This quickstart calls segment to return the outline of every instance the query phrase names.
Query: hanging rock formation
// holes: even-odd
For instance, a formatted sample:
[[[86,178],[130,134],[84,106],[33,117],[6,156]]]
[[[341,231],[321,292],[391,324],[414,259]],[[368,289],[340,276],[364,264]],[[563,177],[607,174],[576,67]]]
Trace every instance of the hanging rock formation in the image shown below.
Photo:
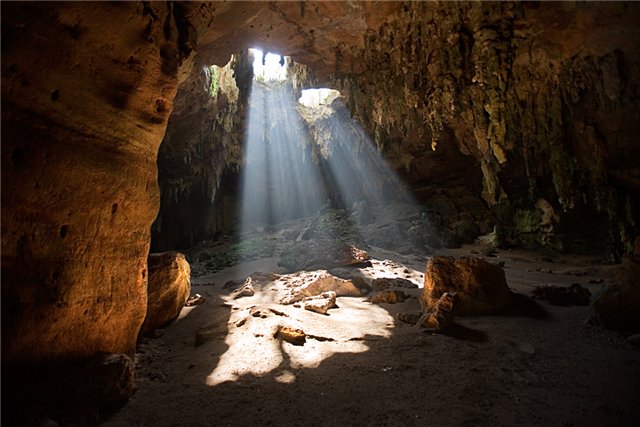
[[[348,99],[352,112],[370,131],[390,162],[404,169],[406,179],[419,185],[422,199],[428,204],[443,198],[481,196],[490,208],[500,244],[547,245],[570,251],[609,252],[614,258],[629,250],[638,226],[639,154],[635,138],[640,129],[638,95],[640,6],[630,3],[559,3],[539,5],[533,3],[449,2],[438,3],[412,2],[388,19],[378,31],[368,31],[364,48],[352,55],[368,72],[352,72],[349,63],[340,63],[334,77],[337,87]]]
[[[202,67],[214,63],[222,66],[233,53],[241,52],[243,47],[255,46],[291,56],[296,65],[292,73],[294,90],[327,85],[341,91],[350,114],[361,123],[416,196],[427,207],[431,225],[442,229],[444,237],[425,243],[432,247],[455,246],[494,229],[497,244],[531,247],[549,246],[559,250],[609,254],[614,260],[629,251],[638,226],[639,154],[633,136],[639,132],[638,77],[638,26],[640,7],[632,3],[555,3],[539,7],[533,3],[450,2],[324,3],[301,5],[294,3],[215,5],[215,11],[202,7],[200,19],[211,14],[212,26],[236,25],[230,34],[208,31],[193,20],[201,37],[191,82],[203,78]],[[234,214],[231,202],[238,170],[237,151],[229,151],[228,137],[214,132],[211,139],[197,135],[174,138],[174,125],[170,124],[160,158],[161,169],[177,180],[170,171],[180,171],[183,196],[170,184],[166,186],[167,214],[176,206],[183,218],[196,209],[197,223],[207,224],[197,231],[187,224],[167,224],[153,236],[159,245],[197,240],[229,232]],[[201,84],[182,85],[177,103],[206,97]],[[183,155],[198,152],[211,140],[217,149],[207,144],[210,163],[197,159],[189,169]],[[320,120],[309,125],[310,134],[323,135],[331,131],[332,120]],[[176,109],[173,120],[176,134],[192,113]],[[235,76],[240,88],[247,83],[246,70]],[[213,109],[220,121],[230,113]],[[234,115],[233,122],[238,127],[243,119]],[[234,129],[234,144],[242,145]],[[215,194],[218,201],[203,203]],[[238,105],[236,111],[246,111],[246,106]],[[232,51],[231,38],[239,45]]]

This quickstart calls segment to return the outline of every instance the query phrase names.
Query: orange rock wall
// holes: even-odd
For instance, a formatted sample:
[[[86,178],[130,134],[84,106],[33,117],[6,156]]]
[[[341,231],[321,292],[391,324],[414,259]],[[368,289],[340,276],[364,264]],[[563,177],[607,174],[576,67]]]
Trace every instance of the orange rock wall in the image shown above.
[[[176,24],[175,7],[159,3],[26,3],[2,4],[2,363],[23,363],[87,357],[102,351],[133,354],[138,331],[146,312],[147,258],[149,250],[149,230],[159,208],[156,155],[166,127],[178,83],[178,73],[189,51],[179,42],[184,33]]]

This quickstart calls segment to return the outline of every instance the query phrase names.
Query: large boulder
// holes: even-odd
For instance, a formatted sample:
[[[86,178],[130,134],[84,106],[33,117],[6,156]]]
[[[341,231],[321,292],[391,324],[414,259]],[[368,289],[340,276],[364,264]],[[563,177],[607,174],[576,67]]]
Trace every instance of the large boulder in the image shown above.
[[[616,271],[616,282],[608,287],[593,304],[593,308],[606,328],[629,331],[640,331],[640,236],[635,241],[635,251],[633,255],[624,258],[621,264]]]
[[[190,294],[190,267],[183,254],[176,252],[166,252],[149,255],[148,262],[149,275],[148,280],[148,296],[147,313],[143,324],[140,333],[145,334],[163,326],[178,317]]]
[[[298,242],[283,252],[280,257],[278,265],[292,271],[320,269],[326,269],[336,267],[361,264],[366,262],[370,259],[368,253],[351,245],[327,240],[311,240]]]
[[[457,258],[446,256],[435,256],[429,260],[426,266],[424,288],[420,301],[425,311],[434,306],[444,293],[456,293],[458,297],[457,314],[479,314],[495,312],[505,308],[512,302],[513,296],[507,285],[503,269],[476,257],[463,257]]]

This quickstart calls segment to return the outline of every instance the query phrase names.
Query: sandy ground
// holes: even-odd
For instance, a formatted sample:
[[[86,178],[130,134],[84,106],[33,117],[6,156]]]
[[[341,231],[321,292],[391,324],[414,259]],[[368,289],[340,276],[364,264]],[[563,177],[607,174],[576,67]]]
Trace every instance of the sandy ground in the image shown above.
[[[580,283],[596,293],[612,280],[612,267],[595,264],[587,258],[573,257],[543,261],[539,255],[516,250],[499,252],[490,262],[504,262],[509,286],[522,297],[510,313],[499,316],[457,317],[457,324],[448,335],[430,333],[399,321],[396,314],[421,310],[417,299],[420,289],[406,291],[414,296],[399,304],[372,304],[356,297],[338,297],[337,307],[323,315],[278,302],[284,291],[282,281],[260,283],[254,296],[234,300],[223,286],[229,280],[241,280],[254,271],[279,272],[275,258],[262,259],[192,280],[192,293],[206,295],[206,304],[183,309],[179,319],[167,328],[161,336],[141,342],[137,356],[139,389],[129,402],[105,421],[104,426],[171,426],[320,425],[401,426],[482,425],[603,426],[640,425],[640,349],[625,341],[620,335],[589,324],[590,308],[582,306],[555,306],[527,298],[535,285]],[[381,251],[371,251],[372,267],[358,270],[365,277],[404,277],[421,286],[425,260]],[[314,336],[301,347],[272,337],[278,326],[292,326]],[[446,254],[467,255],[478,252],[478,247],[466,246]],[[253,317],[250,310],[259,310],[265,317]],[[204,343],[196,347],[196,334]]]

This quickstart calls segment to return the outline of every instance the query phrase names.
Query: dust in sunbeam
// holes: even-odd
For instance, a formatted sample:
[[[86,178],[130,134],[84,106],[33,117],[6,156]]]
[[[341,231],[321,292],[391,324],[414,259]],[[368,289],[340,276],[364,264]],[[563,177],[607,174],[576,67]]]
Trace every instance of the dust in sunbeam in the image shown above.
[[[291,80],[286,80],[288,59],[254,50],[254,77],[250,94],[246,136],[244,144],[244,164],[241,177],[240,235],[258,227],[279,224],[287,220],[310,217],[316,213],[331,208],[346,210],[368,210],[397,203],[416,203],[391,166],[385,161],[379,149],[355,119],[350,117],[339,92],[328,88],[304,90],[297,100]],[[360,226],[357,216],[353,227]]]

